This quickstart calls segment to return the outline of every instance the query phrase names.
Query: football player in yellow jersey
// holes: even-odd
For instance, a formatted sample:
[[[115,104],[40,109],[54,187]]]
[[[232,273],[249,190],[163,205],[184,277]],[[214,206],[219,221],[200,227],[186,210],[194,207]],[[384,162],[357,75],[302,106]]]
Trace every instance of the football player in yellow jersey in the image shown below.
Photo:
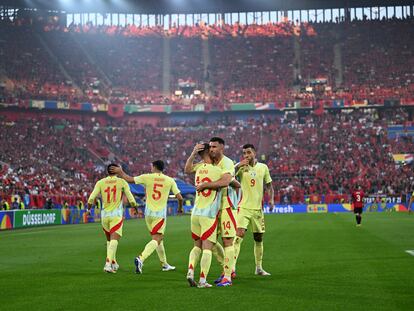
[[[215,282],[218,286],[232,286],[232,270],[234,266],[234,250],[233,241],[236,234],[237,225],[233,209],[237,207],[235,190],[231,187],[227,187],[235,176],[235,170],[233,161],[224,155],[224,149],[225,143],[223,139],[219,137],[212,137],[209,142],[210,148],[209,154],[213,161],[213,165],[218,166],[222,171],[223,175],[221,179],[217,181],[200,183],[197,187],[197,191],[202,191],[205,189],[217,189],[222,188],[222,197],[221,206],[219,214],[219,226],[218,230],[221,236],[224,247],[224,269],[222,276],[218,278]],[[216,251],[219,252],[221,245],[216,243]]]
[[[221,192],[218,190],[204,189],[206,190],[196,193],[195,203],[192,210],[191,221],[191,227],[192,237],[194,241],[194,248],[190,251],[187,279],[191,287],[197,286],[203,288],[213,287],[207,281],[208,273],[211,265],[212,249],[217,239],[217,234],[218,214],[221,202]],[[212,165],[212,160],[209,154],[209,143],[195,145],[196,146],[188,159],[185,166],[185,173],[195,173],[195,185],[197,186],[199,183],[209,181],[216,181],[220,179],[222,175],[222,170],[218,167]],[[201,253],[202,248],[202,255],[200,263],[200,279],[198,285],[194,280],[194,271]],[[195,165],[193,162],[197,153],[203,160]]]
[[[265,226],[263,210],[264,188],[269,194],[269,201],[270,209],[273,209],[274,203],[274,192],[272,184],[272,180],[267,165],[258,162],[256,158],[256,151],[254,145],[250,144],[243,145],[243,160],[236,166],[237,170],[237,177],[241,180],[242,196],[238,205],[237,224],[237,234],[234,245],[235,247],[235,266],[239,254],[242,241],[249,226],[252,230],[255,243],[254,251],[256,267],[255,274],[264,276],[271,275],[262,268],[263,248],[263,235],[265,231]]]
[[[118,270],[119,266],[116,261],[116,254],[118,243],[122,235],[123,221],[123,194],[125,194],[132,207],[136,207],[136,201],[130,190],[129,186],[125,180],[119,178],[109,170],[118,166],[114,164],[111,164],[106,168],[109,176],[98,181],[89,197],[88,202],[89,206],[93,205],[98,195],[101,195],[103,206],[101,216],[102,226],[107,238],[107,255],[104,270],[109,273],[114,273]]]
[[[166,226],[167,206],[170,191],[175,195],[178,201],[178,209],[182,210],[183,199],[181,194],[174,179],[168,176],[163,174],[164,168],[164,162],[160,160],[152,162],[151,174],[144,174],[134,177],[127,175],[120,167],[113,170],[122,178],[131,183],[141,184],[145,187],[146,197],[145,220],[150,233],[153,239],[145,246],[144,251],[135,258],[136,273],[141,274],[144,261],[156,250],[158,254],[162,267],[162,271],[166,271],[175,270],[175,267],[168,264],[166,257],[163,239]]]

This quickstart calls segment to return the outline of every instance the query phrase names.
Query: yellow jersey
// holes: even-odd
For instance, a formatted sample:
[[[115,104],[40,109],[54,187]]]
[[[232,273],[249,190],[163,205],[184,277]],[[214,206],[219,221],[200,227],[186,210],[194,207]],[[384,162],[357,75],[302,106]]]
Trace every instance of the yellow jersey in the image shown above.
[[[267,184],[273,181],[272,180],[267,165],[262,163],[257,163],[253,166],[242,167],[238,170],[237,175],[241,180],[242,197],[238,205],[240,208],[253,209],[253,210],[262,209],[264,189],[264,184]]]
[[[146,198],[146,202],[145,215],[149,216],[165,218],[167,214],[167,206],[168,198],[171,191],[175,195],[180,192],[174,179],[168,176],[161,173],[151,173],[149,174],[144,174],[134,177],[134,182],[137,184],[142,184],[145,188]]]
[[[232,206],[233,208],[237,208],[237,204],[234,202],[237,195],[236,191],[231,187],[226,187],[221,190],[221,209],[225,209]],[[233,178],[235,175],[235,167],[233,161],[229,158],[225,156],[223,156],[223,157],[219,163],[218,163],[214,165],[218,167],[222,170],[222,175],[229,173]]]
[[[211,218],[215,218],[220,208],[221,202],[221,191],[210,189],[205,189],[202,191],[196,193],[195,203],[192,212],[193,215],[204,216]],[[196,186],[201,183],[206,182],[214,182],[218,180],[222,177],[222,172],[220,168],[211,164],[199,163],[194,166],[193,171],[195,171],[195,182]]]
[[[103,207],[102,208],[102,217],[116,217],[114,216],[123,217],[123,193],[127,196],[128,201],[133,205],[137,205],[135,199],[130,190],[128,183],[124,180],[115,176],[108,176],[98,181],[89,197],[88,202],[89,205],[92,205],[94,201],[99,194],[101,195]]]

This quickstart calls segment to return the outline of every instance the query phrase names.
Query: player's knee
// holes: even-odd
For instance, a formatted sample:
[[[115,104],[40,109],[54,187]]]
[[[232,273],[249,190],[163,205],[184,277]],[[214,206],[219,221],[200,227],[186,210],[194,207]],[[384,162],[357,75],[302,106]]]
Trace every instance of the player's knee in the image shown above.
[[[214,245],[211,241],[205,240],[206,241],[202,241],[202,249],[212,250],[212,249]]]
[[[253,237],[256,242],[262,242],[263,240],[263,234],[261,233],[254,233]]]
[[[159,234],[154,234],[156,235],[153,235],[152,239],[156,241],[158,244],[159,245],[161,243],[163,239],[163,235]]]
[[[227,247],[233,245],[233,238],[223,238],[223,243],[224,247]]]
[[[121,237],[118,233],[114,232],[115,233],[111,233],[110,236],[110,240],[119,240]]]

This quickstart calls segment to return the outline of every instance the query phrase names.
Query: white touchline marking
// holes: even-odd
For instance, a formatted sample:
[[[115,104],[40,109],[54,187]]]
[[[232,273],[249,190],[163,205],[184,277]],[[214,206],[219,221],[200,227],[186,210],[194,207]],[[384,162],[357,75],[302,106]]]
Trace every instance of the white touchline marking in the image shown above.
[[[414,256],[414,250],[406,250],[407,253],[413,256]]]

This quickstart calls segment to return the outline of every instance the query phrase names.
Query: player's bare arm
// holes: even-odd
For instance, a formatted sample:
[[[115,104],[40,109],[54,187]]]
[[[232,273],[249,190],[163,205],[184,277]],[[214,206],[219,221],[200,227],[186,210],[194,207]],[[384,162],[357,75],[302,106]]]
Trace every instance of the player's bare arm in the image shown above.
[[[205,189],[210,189],[217,190],[217,189],[229,186],[232,180],[232,177],[230,173],[226,173],[218,180],[214,182],[210,182],[200,183],[196,188],[197,191],[202,191]]]
[[[265,184],[265,191],[268,193],[269,197],[269,210],[272,211],[274,207],[274,189],[272,183],[272,182]]]
[[[231,186],[233,188],[237,189],[241,188],[241,184],[234,178],[233,178],[229,186]]]
[[[177,193],[176,196],[178,203],[178,211],[181,212],[183,211],[183,198],[181,194],[182,193]]]
[[[194,161],[198,153],[199,152],[205,149],[203,144],[196,144],[196,145],[193,150],[186,162],[185,166],[184,171],[186,174],[190,174],[193,173],[194,163]]]
[[[110,172],[111,174],[115,174],[119,177],[123,179],[129,183],[134,183],[134,178],[130,176],[124,172],[121,166],[116,166],[118,167],[112,167],[110,168]]]

